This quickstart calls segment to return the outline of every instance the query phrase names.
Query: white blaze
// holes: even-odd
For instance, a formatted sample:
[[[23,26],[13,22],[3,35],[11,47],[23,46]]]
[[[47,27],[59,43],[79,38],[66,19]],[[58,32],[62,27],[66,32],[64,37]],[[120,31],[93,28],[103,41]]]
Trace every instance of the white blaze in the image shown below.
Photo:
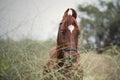
[[[75,26],[71,25],[69,27],[68,25],[68,29],[70,30],[71,34],[74,29],[74,27]]]

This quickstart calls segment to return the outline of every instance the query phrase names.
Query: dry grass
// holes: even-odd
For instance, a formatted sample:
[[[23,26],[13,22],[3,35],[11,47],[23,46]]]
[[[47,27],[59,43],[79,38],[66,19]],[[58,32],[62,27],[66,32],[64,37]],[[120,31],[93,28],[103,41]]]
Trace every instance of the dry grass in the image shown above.
[[[0,40],[0,80],[45,80],[46,77],[50,76],[50,75],[54,76],[52,80],[58,80],[58,78],[62,78],[66,76],[60,74],[57,70],[47,75],[43,75],[43,66],[47,61],[49,57],[49,52],[52,47],[56,45],[55,42],[51,41],[42,42],[38,41],[35,41],[27,39],[25,40],[20,41],[6,40]],[[102,55],[96,53],[94,50],[88,51],[87,52],[83,50],[81,54],[81,60],[80,62],[83,68],[84,72],[84,80],[120,80],[120,76],[119,78],[120,72],[120,54],[114,56],[110,56],[106,54],[102,54]],[[76,80],[74,79],[77,74],[76,74],[70,79],[67,80]],[[50,80],[48,79],[46,79],[46,80]]]
[[[120,69],[118,65],[119,64],[115,62],[117,61],[112,57],[108,55],[102,54],[103,55],[97,54],[94,53],[96,52],[92,52],[92,51],[88,53],[90,54],[81,54],[81,64],[83,67],[85,76],[84,74],[84,80],[120,80],[116,77],[120,75],[118,73],[117,75],[117,70]]]

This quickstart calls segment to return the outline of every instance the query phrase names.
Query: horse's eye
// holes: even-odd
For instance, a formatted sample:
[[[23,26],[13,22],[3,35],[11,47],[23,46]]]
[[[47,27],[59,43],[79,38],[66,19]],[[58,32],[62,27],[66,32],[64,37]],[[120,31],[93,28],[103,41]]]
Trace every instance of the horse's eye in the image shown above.
[[[65,35],[65,30],[61,30],[62,35]]]
[[[61,21],[60,26],[62,23]]]

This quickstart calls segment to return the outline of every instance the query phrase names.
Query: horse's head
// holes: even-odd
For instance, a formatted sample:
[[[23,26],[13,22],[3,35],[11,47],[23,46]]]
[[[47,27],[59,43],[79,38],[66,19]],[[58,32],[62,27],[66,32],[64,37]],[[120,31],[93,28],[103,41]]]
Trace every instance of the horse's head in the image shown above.
[[[64,14],[63,18],[60,24],[58,33],[57,42],[58,50],[61,52],[69,55],[70,54],[76,54],[77,52],[78,41],[78,37],[80,33],[80,28],[77,23],[76,18],[77,18],[77,14],[75,10],[71,8],[69,9],[67,9]],[[71,15],[67,13],[70,11],[72,11],[72,14]]]

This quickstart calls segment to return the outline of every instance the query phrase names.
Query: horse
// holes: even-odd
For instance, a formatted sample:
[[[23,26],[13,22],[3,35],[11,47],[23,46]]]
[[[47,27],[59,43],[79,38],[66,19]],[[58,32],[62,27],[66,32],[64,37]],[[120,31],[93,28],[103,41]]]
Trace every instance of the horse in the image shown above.
[[[76,66],[80,66],[79,62],[80,58],[80,54],[78,52],[78,39],[80,34],[80,30],[81,31],[76,19],[77,18],[77,14],[75,10],[72,8],[68,8],[64,13],[62,20],[59,25],[58,33],[57,38],[57,44],[56,48],[52,49],[49,56],[50,56],[50,58],[47,64],[47,68],[48,66],[52,66],[53,69],[60,69],[59,71],[66,75],[66,76],[70,76],[70,70],[74,68],[75,69],[79,68]],[[73,14],[69,14],[70,10],[72,13]],[[62,68],[62,69],[59,68],[63,67]],[[63,69],[64,66],[64,71]],[[48,70],[47,72],[49,72]],[[81,78],[80,80],[82,80]]]

